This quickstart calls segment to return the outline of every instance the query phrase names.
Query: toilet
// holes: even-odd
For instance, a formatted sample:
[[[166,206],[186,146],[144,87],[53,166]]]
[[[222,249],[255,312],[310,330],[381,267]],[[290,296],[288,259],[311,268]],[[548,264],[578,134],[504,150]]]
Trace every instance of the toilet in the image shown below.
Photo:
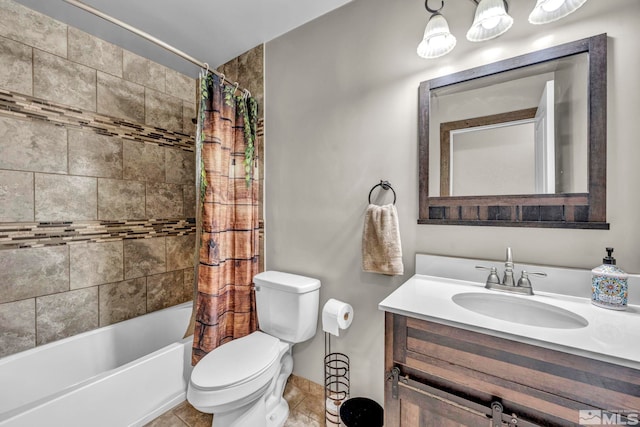
[[[320,280],[279,271],[265,271],[254,276],[258,322],[260,330],[222,345],[203,357],[193,369],[187,389],[187,399],[198,411],[214,414],[214,427],[283,427],[290,410],[283,395],[286,382],[293,370],[292,345],[311,339],[315,335],[317,326]]]

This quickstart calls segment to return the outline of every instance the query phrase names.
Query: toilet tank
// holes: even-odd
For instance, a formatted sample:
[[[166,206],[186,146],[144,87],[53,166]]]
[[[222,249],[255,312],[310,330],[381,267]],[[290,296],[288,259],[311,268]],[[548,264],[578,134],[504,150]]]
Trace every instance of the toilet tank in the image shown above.
[[[297,343],[305,341],[313,337],[316,333],[318,314],[320,280],[279,271],[266,271],[255,275],[254,280],[256,291],[256,302],[259,326],[262,331],[289,343]]]

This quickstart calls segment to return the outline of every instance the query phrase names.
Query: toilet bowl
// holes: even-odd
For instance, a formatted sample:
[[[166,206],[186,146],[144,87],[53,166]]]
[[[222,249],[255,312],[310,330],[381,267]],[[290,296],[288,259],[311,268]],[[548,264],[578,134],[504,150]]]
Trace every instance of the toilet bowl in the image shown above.
[[[273,394],[279,376],[285,375],[284,380],[291,374],[292,363],[287,361],[290,356],[291,345],[259,331],[230,342],[210,353],[197,364],[192,373],[187,396],[188,401],[201,412],[216,414],[215,427],[223,427],[235,425],[251,427],[277,424],[265,424],[265,420],[270,417],[275,420],[281,418],[285,420],[288,414],[288,406],[284,408],[286,413],[267,413],[267,406],[282,411],[282,405],[273,404]],[[246,416],[240,424],[226,423],[223,418],[233,418],[247,412],[251,412],[252,406],[264,403],[263,408],[253,408],[252,417],[257,419],[252,422]],[[267,397],[271,397],[269,406],[267,403]]]
[[[288,405],[283,396],[286,381],[293,369],[292,345],[307,340],[314,336],[316,331],[320,282],[316,279],[279,272],[270,271],[256,275],[254,281],[256,288],[256,303],[261,330],[224,344],[203,357],[193,369],[187,391],[187,399],[198,411],[214,414],[214,427],[281,427],[285,422],[289,413]]]

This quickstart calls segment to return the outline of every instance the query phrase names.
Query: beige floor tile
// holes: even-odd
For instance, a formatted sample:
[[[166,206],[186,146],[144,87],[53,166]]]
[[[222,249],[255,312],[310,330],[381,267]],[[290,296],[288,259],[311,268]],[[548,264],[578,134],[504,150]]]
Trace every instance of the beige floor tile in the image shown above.
[[[288,383],[290,383],[295,386],[303,392],[308,392],[310,387],[310,381],[305,378],[297,376],[298,375],[291,375],[288,380]]]
[[[187,425],[182,422],[180,418],[179,418],[170,411],[169,411],[145,425],[145,427],[184,427]]]
[[[203,413],[199,411],[187,402],[185,401],[173,410],[173,413],[177,416],[186,424],[190,427],[210,427],[212,424],[212,415]]]
[[[284,427],[318,427],[323,426],[318,421],[314,420],[303,414],[296,412],[292,412],[287,420],[284,425]]]
[[[284,397],[287,402],[288,402],[290,410],[292,411],[308,396],[300,390],[297,386],[290,382],[285,386]]]
[[[317,421],[324,421],[324,403],[322,399],[315,399],[310,397],[306,397],[296,408],[296,411],[306,415],[313,419]]]

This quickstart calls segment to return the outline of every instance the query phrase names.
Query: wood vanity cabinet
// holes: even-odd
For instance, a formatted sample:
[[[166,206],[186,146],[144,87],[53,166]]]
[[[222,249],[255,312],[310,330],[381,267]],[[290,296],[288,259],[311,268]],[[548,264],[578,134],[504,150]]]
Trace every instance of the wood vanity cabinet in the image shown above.
[[[601,424],[624,425],[640,425],[640,370],[457,328],[387,312],[385,319],[385,427],[482,426],[577,426],[582,415],[585,424],[597,424],[586,417],[603,416]]]

